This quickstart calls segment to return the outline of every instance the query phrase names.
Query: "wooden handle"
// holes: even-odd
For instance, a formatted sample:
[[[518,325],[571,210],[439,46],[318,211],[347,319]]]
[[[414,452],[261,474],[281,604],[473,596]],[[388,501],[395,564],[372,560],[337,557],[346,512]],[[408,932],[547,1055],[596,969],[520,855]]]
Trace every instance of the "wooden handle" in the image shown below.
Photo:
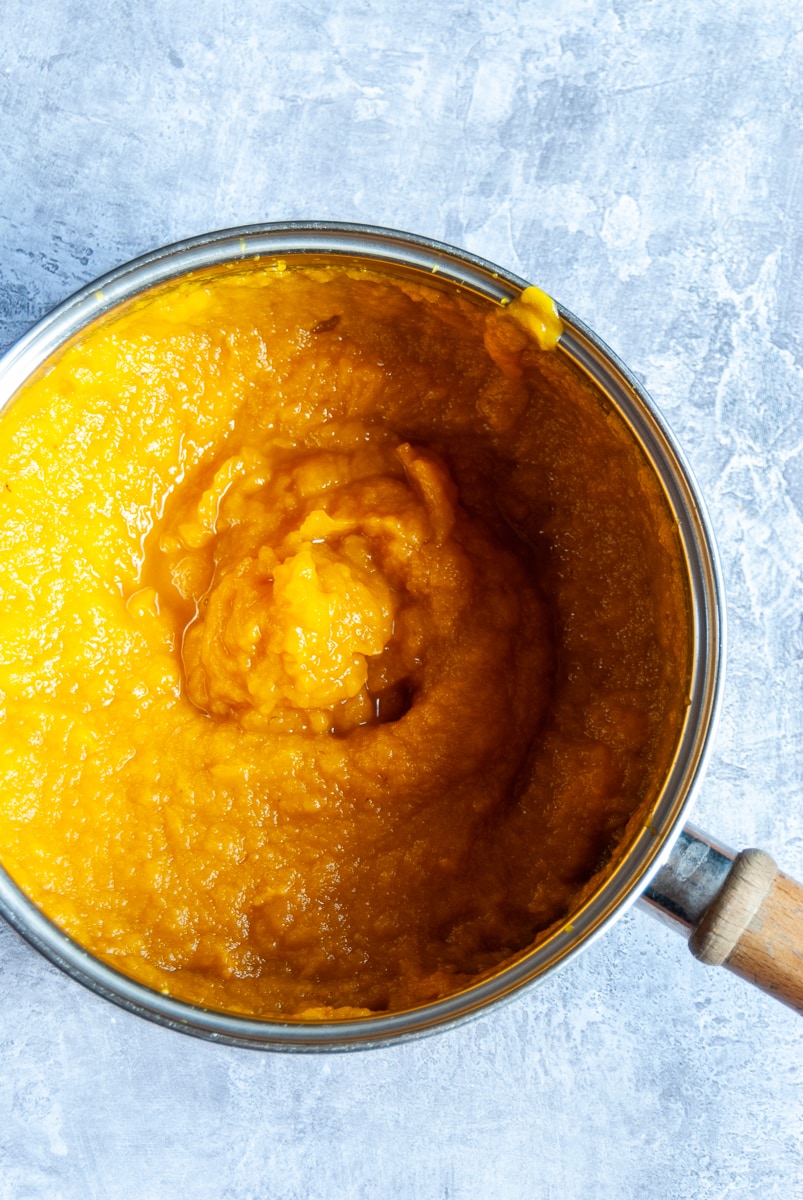
[[[688,944],[694,955],[707,965],[723,965],[798,1011],[803,1012],[803,887],[780,872],[772,858],[762,851],[751,849],[738,854],[722,888],[696,926]]]

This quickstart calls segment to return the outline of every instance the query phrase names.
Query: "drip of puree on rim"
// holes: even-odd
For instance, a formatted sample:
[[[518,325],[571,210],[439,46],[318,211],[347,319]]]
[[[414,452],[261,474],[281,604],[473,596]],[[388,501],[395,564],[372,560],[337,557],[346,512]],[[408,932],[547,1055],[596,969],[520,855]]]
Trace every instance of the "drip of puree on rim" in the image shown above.
[[[629,431],[554,346],[560,329],[548,300],[534,289],[508,309],[437,285],[350,267],[275,263],[223,267],[162,286],[92,325],[24,388],[2,417],[0,445],[0,718],[2,722],[1,860],[16,881],[63,930],[118,970],[175,997],[231,1012],[316,1018],[402,1009],[465,987],[567,919],[649,809],[679,739],[690,640],[676,534],[658,483]]]

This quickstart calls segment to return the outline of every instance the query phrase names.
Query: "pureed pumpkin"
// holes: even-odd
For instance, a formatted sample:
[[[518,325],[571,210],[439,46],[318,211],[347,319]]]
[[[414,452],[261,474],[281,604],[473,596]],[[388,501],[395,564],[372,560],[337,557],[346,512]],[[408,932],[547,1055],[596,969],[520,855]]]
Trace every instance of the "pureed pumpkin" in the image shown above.
[[[217,268],[156,289],[91,326],[15,398],[0,422],[0,688],[3,754],[0,859],[16,881],[67,934],[121,971],[174,997],[229,1012],[324,1019],[403,1009],[461,989],[565,922],[649,811],[678,741],[686,694],[690,635],[678,540],[661,488],[628,429],[552,344],[559,330],[540,296],[501,306],[399,274],[275,261]]]

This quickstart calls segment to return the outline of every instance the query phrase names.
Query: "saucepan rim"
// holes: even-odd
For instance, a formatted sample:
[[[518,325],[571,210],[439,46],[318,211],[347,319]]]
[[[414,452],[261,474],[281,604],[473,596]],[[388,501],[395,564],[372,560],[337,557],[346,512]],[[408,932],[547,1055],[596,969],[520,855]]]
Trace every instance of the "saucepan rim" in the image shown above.
[[[643,386],[604,342],[566,308],[557,304],[565,328],[557,348],[587,374],[627,422],[659,478],[676,519],[688,575],[693,654],[687,713],[681,740],[657,800],[627,852],[578,911],[543,942],[463,991],[409,1010],[366,1017],[324,1021],[249,1017],[202,1008],[163,994],[134,981],[88,953],[47,918],[0,867],[0,913],[29,942],[58,967],[96,993],[126,1009],[159,1024],[216,1042],[265,1049],[333,1051],[394,1044],[466,1021],[541,981],[585,948],[632,905],[668,857],[692,803],[710,751],[722,689],[724,654],[724,602],[717,550],[702,497],[682,451]],[[355,259],[367,266],[396,267],[437,278],[500,303],[507,303],[529,285],[521,277],[463,250],[417,235],[369,225],[322,221],[292,221],[255,224],[212,232],[164,246],[124,264],[83,287],[42,318],[0,358],[0,412],[55,351],[112,308],[178,276],[228,263],[311,255]]]

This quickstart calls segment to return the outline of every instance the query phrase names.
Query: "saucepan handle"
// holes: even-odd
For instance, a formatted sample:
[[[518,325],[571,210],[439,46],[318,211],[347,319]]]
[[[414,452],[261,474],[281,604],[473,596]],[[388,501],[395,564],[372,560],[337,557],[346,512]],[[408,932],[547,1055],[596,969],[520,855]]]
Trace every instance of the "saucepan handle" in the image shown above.
[[[706,965],[722,965],[798,1011],[803,1013],[803,887],[780,871],[769,854],[752,848],[736,854],[695,828],[686,825],[668,860],[641,899],[645,906],[683,932],[694,955]]]

